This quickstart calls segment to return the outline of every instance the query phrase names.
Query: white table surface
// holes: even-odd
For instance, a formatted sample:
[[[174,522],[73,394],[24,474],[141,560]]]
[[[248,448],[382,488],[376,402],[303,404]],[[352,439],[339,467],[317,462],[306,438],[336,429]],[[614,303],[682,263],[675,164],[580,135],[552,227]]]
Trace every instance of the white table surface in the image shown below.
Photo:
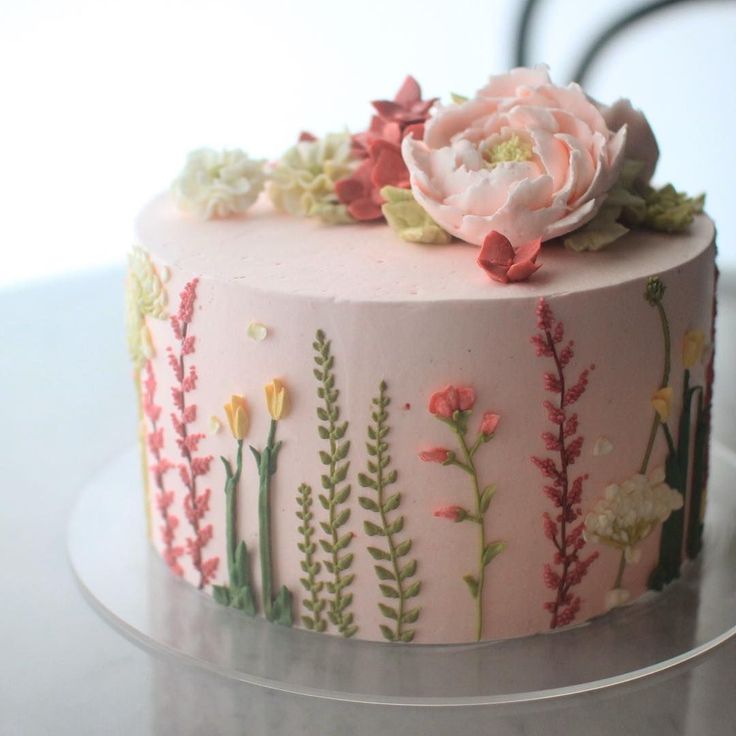
[[[631,736],[726,736],[736,731],[736,641],[731,641],[693,669],[627,689],[589,697],[571,706],[565,702],[524,711],[488,708],[422,710],[333,703],[264,691],[152,656],[123,639],[90,609],[74,582],[65,551],[66,523],[77,493],[90,477],[130,446],[135,436],[135,406],[124,342],[121,270],[107,270],[0,293],[0,464],[3,480],[0,520],[0,736],[55,736],[175,734],[179,736],[259,735],[268,734],[339,736],[371,732],[375,736],[481,734]],[[715,436],[727,445],[736,446],[736,273],[725,273],[721,279]]]

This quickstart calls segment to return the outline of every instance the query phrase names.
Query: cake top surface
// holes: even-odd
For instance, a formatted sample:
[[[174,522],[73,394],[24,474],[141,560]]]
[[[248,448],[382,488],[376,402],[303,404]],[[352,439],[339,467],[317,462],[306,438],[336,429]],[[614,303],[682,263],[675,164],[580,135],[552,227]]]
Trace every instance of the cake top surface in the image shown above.
[[[376,224],[330,226],[313,219],[297,218],[275,211],[264,201],[260,201],[245,215],[207,221],[180,212],[169,195],[160,195],[141,212],[136,225],[138,241],[162,262],[205,278],[239,282],[248,288],[297,296],[348,302],[418,302],[445,300],[487,300],[538,297],[603,288],[664,273],[694,259],[714,243],[714,225],[706,215],[696,216],[690,228],[684,233],[668,234],[639,229],[629,232],[609,248],[597,252],[575,253],[552,241],[543,247],[544,267],[529,281],[500,288],[489,288],[488,278],[476,265],[477,247],[459,242],[446,245],[424,245],[399,241],[390,229]]]

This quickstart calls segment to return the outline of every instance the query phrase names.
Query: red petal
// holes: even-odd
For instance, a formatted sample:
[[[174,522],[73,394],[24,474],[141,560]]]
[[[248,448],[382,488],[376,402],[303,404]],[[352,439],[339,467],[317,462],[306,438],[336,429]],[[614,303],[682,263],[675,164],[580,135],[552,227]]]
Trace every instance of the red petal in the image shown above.
[[[299,133],[298,142],[309,142],[316,141],[317,137],[311,133],[307,131],[303,131]]]
[[[344,179],[338,180],[335,185],[335,192],[340,202],[344,204],[348,204],[365,196],[365,187],[363,182],[356,177],[350,177]]]
[[[378,219],[382,217],[382,212],[380,207],[369,198],[362,198],[354,201],[349,204],[348,209],[349,214],[355,219],[361,221],[366,221]]]
[[[409,172],[398,150],[382,147],[377,156],[371,178],[372,183],[379,189],[387,185],[403,188],[409,188]]]
[[[540,268],[542,264],[538,264],[531,261],[525,261],[518,263],[516,263],[509,268],[507,274],[507,280],[513,282],[525,281],[536,271]]]
[[[409,107],[421,99],[421,89],[419,83],[410,75],[408,75],[403,82],[394,99],[395,102],[405,107]]]

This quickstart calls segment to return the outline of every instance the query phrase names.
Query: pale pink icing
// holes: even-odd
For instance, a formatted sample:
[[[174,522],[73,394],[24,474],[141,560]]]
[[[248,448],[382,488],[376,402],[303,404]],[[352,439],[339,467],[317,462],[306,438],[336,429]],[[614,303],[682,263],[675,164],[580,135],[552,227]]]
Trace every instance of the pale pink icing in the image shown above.
[[[422,591],[415,602],[423,608],[416,627],[416,643],[472,641],[473,611],[462,575],[474,568],[477,553],[473,531],[434,515],[451,503],[467,504],[467,482],[459,471],[421,460],[419,452],[448,446],[448,429],[426,411],[432,392],[448,384],[473,387],[478,406],[473,432],[487,407],[502,417],[490,442],[478,456],[479,475],[498,486],[488,517],[488,538],[505,540],[507,548],[488,568],[484,596],[486,637],[513,637],[546,630],[550,619],[541,604],[550,597],[541,577],[551,550],[542,530],[542,514],[549,509],[539,472],[529,456],[545,454],[541,434],[547,429],[543,368],[528,339],[535,331],[537,301],[543,295],[576,342],[575,370],[597,365],[577,409],[585,441],[575,472],[588,473],[582,505],[587,512],[608,485],[636,473],[650,429],[652,392],[661,378],[662,354],[660,324],[642,296],[647,277],[658,273],[667,285],[666,303],[675,346],[687,329],[709,330],[712,309],[713,225],[707,217],[697,217],[688,235],[633,232],[604,253],[576,254],[551,246],[543,268],[530,283],[493,285],[475,263],[476,250],[460,246],[421,246],[399,242],[388,228],[365,226],[330,227],[271,213],[261,204],[246,217],[204,223],[178,214],[168,197],[160,197],[145,209],[138,222],[138,240],[172,276],[166,286],[172,306],[187,281],[200,278],[192,323],[199,381],[193,396],[199,411],[192,430],[206,433],[200,452],[233,458],[236,445],[225,424],[218,434],[209,433],[209,416],[224,418],[223,404],[235,393],[248,398],[252,421],[247,441],[261,449],[267,436],[269,416],[262,398],[265,383],[280,377],[289,388],[290,410],[277,429],[284,443],[273,485],[273,535],[277,585],[285,584],[295,593],[297,622],[302,611],[296,510],[297,487],[306,481],[319,491],[320,464],[312,341],[319,327],[331,338],[342,413],[349,423],[353,515],[347,528],[354,532],[354,610],[360,638],[381,640],[378,587],[361,522],[370,516],[358,505],[356,475],[367,466],[366,429],[379,382],[386,379],[390,396],[391,451],[406,520],[405,535],[413,539]],[[173,410],[165,347],[174,343],[169,323],[148,319],[157,353],[154,361],[166,457],[178,457],[168,416]],[[577,622],[602,613],[618,562],[616,551],[600,546],[600,556],[576,590],[583,600]],[[253,554],[257,549],[257,472],[251,457],[245,457],[238,527]],[[225,561],[223,472],[214,462],[205,482],[213,489],[207,520],[215,529],[207,551]],[[634,598],[642,593],[657,554],[658,531],[643,544],[641,562],[627,568],[625,581]],[[247,327],[254,319],[268,327],[268,337],[260,343],[248,338]],[[672,372],[673,413],[679,411],[682,370]],[[173,472],[166,479],[177,495],[176,512],[180,517],[184,490]],[[594,442],[604,435],[615,449],[609,455],[593,456]],[[663,464],[666,447],[658,438],[651,467]],[[189,557],[180,557],[187,581],[198,582]],[[227,580],[224,561],[217,570],[217,583]],[[693,368],[693,381],[703,381],[703,367]],[[164,544],[157,530],[153,541],[160,551]],[[257,583],[258,564],[251,567]]]

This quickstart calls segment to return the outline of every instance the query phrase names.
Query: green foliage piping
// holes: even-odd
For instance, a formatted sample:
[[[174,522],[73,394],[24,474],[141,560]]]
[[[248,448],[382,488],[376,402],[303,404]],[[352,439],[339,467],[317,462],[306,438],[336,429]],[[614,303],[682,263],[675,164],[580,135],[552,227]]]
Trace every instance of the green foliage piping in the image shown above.
[[[330,557],[323,562],[332,579],[326,583],[328,594],[328,618],[344,637],[352,637],[357,631],[353,613],[349,610],[354,596],[346,590],[354,580],[354,574],[348,572],[353,562],[353,553],[347,551],[353,536],[350,531],[341,531],[350,518],[350,507],[342,508],[350,495],[351,485],[345,482],[351,464],[347,458],[351,442],[344,439],[348,428],[348,421],[340,422],[340,410],[338,404],[339,391],[335,386],[334,357],[331,353],[331,344],[322,330],[318,330],[313,344],[316,366],[313,372],[319,384],[317,393],[324,405],[317,407],[317,415],[321,423],[318,427],[319,437],[328,443],[328,450],[318,453],[327,470],[321,477],[321,483],[325,492],[318,495],[321,505],[328,513],[328,521],[319,523],[327,538],[319,540],[321,547]]]
[[[302,541],[298,543],[298,549],[304,555],[300,564],[305,577],[300,578],[300,583],[311,596],[303,601],[303,605],[312,615],[302,615],[302,621],[309,630],[324,632],[328,624],[322,615],[326,604],[321,594],[324,588],[324,582],[318,579],[321,569],[321,564],[315,557],[317,547],[313,539],[314,529],[312,522],[314,518],[312,492],[312,488],[307,484],[303,483],[299,486],[297,502],[300,508],[296,515],[300,522],[298,530],[302,537]]]
[[[396,603],[396,607],[383,602],[378,604],[381,611],[391,624],[380,624],[382,635],[389,641],[412,642],[416,631],[405,626],[416,622],[420,614],[420,607],[407,608],[408,601],[420,593],[421,581],[411,581],[417,570],[417,559],[404,560],[411,550],[412,539],[400,541],[396,538],[404,528],[404,516],[399,514],[389,519],[389,514],[399,508],[402,495],[398,492],[386,497],[386,489],[397,482],[397,470],[389,470],[391,459],[386,438],[390,431],[387,408],[390,403],[386,383],[382,381],[379,387],[379,395],[373,399],[372,424],[368,426],[367,451],[370,457],[367,464],[367,473],[358,474],[359,485],[374,490],[376,497],[360,496],[359,503],[365,509],[379,515],[380,524],[365,520],[364,527],[366,534],[373,537],[383,537],[388,548],[368,547],[368,551],[379,564],[374,566],[379,582],[379,588],[384,597]]]

